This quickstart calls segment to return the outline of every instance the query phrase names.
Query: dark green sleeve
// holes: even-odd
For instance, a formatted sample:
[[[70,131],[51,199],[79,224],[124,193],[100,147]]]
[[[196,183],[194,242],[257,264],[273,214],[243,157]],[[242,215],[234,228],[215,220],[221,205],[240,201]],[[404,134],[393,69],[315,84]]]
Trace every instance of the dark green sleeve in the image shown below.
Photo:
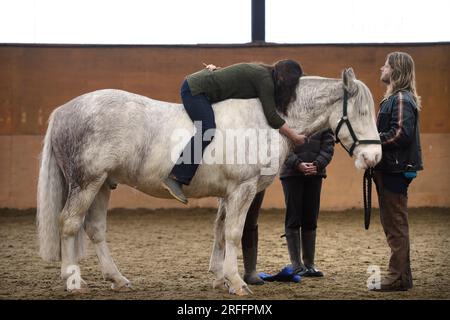
[[[272,80],[270,78],[266,81],[262,81],[258,88],[258,96],[262,104],[263,110],[268,123],[271,127],[275,129],[279,129],[285,122],[279,115],[276,110],[276,107],[274,93],[274,88]]]
[[[189,75],[186,78],[187,81],[191,92],[194,96],[200,93],[207,92],[209,89],[208,77],[210,77],[212,73],[213,72],[205,68],[199,71]]]

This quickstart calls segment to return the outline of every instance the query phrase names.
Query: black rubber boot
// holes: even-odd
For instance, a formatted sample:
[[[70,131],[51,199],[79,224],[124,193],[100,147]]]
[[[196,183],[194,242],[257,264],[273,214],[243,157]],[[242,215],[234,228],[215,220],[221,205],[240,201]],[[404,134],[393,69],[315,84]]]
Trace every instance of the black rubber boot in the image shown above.
[[[306,277],[322,277],[325,275],[321,271],[316,269],[314,265],[315,252],[316,234],[316,230],[302,230],[302,234],[301,236],[302,240],[303,254],[303,261],[307,270],[303,276]]]
[[[177,200],[183,203],[183,204],[187,204],[188,202],[182,190],[182,184],[176,180],[170,177],[169,177],[164,180],[162,184],[164,188],[165,189]]]
[[[242,239],[242,247],[244,266],[245,271],[243,280],[248,284],[253,285],[261,285],[265,283],[258,275],[256,271],[257,258],[258,250],[258,225],[254,228],[244,228]]]
[[[286,239],[287,245],[291,263],[294,273],[302,276],[307,270],[301,260],[301,252],[300,231],[298,228],[292,229],[294,228],[285,228]]]

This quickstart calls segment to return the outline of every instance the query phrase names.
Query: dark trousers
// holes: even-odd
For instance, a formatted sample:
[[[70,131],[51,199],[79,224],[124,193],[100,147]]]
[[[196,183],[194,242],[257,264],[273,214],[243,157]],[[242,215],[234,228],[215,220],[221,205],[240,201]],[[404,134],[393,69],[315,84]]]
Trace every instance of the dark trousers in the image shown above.
[[[407,202],[407,188],[410,182],[409,180],[395,182],[395,179],[401,178],[401,176],[392,175],[376,172],[374,178],[377,189],[380,212],[380,218],[383,229],[386,236],[387,242],[391,250],[391,256],[389,262],[389,272],[387,276],[384,280],[387,285],[395,281],[400,280],[403,286],[407,288],[412,288],[412,277],[410,265],[410,247]],[[403,185],[401,188],[396,188],[395,185]]]
[[[320,204],[320,198],[322,182],[322,177],[307,177],[297,176],[295,177],[288,177],[281,180],[285,198],[286,209],[285,222],[285,228],[297,229],[301,227],[304,230],[312,231],[316,230]]]
[[[258,224],[258,220],[260,209],[261,208],[265,193],[265,189],[255,195],[255,197],[252,202],[249,209],[248,210],[244,227],[244,235],[246,230],[254,230],[257,228]]]
[[[191,119],[196,125],[196,132],[184,149],[180,157],[177,161],[170,174],[174,178],[178,181],[186,185],[188,185],[194,176],[202,159],[203,153],[205,149],[211,142],[213,138],[213,132],[214,131],[209,131],[208,139],[204,139],[204,135],[206,131],[211,129],[214,130],[216,127],[214,114],[211,103],[204,94],[200,94],[193,96],[190,89],[187,81],[185,80],[182,85],[181,90],[181,98],[186,111]]]

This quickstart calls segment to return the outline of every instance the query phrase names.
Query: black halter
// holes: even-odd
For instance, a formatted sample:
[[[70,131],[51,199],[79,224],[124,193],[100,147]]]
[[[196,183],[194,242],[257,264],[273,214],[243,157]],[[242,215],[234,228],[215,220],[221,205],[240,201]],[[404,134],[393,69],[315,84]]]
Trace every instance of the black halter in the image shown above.
[[[358,140],[349,120],[348,119],[347,111],[348,93],[344,88],[343,111],[343,115],[340,120],[337,126],[335,131],[336,143],[340,142],[338,137],[339,131],[344,123],[346,124],[351,136],[353,140],[353,143],[349,150],[341,143],[342,146],[352,157],[354,149],[361,144],[381,144],[381,140]],[[365,229],[367,230],[370,224],[371,210],[371,200],[373,172],[373,168],[370,168],[365,171],[363,179],[363,189],[364,211],[364,219]]]
[[[361,144],[381,144],[381,140],[360,140],[357,138],[355,133],[348,118],[347,111],[348,93],[346,89],[344,89],[343,108],[343,115],[340,120],[337,126],[335,131],[336,143],[339,143],[340,141],[338,137],[339,132],[343,124],[346,124],[350,134],[353,140],[353,144],[351,145],[350,149],[347,149],[341,141],[341,143],[342,147],[348,152],[350,156],[353,156],[353,152],[356,147]]]

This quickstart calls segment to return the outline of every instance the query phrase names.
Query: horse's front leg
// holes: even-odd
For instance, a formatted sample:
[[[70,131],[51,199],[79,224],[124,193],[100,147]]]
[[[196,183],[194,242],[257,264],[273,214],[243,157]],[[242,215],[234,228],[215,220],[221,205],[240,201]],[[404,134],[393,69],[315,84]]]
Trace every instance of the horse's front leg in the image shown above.
[[[225,202],[223,198],[219,198],[219,202],[217,214],[214,227],[214,241],[213,248],[211,256],[210,261],[209,271],[213,273],[215,277],[213,281],[213,288],[224,288],[226,289],[223,269],[223,265],[225,256],[225,237],[224,228],[225,230],[224,222],[226,213]]]
[[[223,269],[224,273],[224,277],[229,287],[229,293],[240,295],[245,295],[252,293],[245,282],[241,278],[238,271],[237,258],[238,250],[241,240],[247,212],[256,194],[256,182],[252,180],[253,181],[242,184],[229,194],[226,200],[225,236],[225,257]]]

